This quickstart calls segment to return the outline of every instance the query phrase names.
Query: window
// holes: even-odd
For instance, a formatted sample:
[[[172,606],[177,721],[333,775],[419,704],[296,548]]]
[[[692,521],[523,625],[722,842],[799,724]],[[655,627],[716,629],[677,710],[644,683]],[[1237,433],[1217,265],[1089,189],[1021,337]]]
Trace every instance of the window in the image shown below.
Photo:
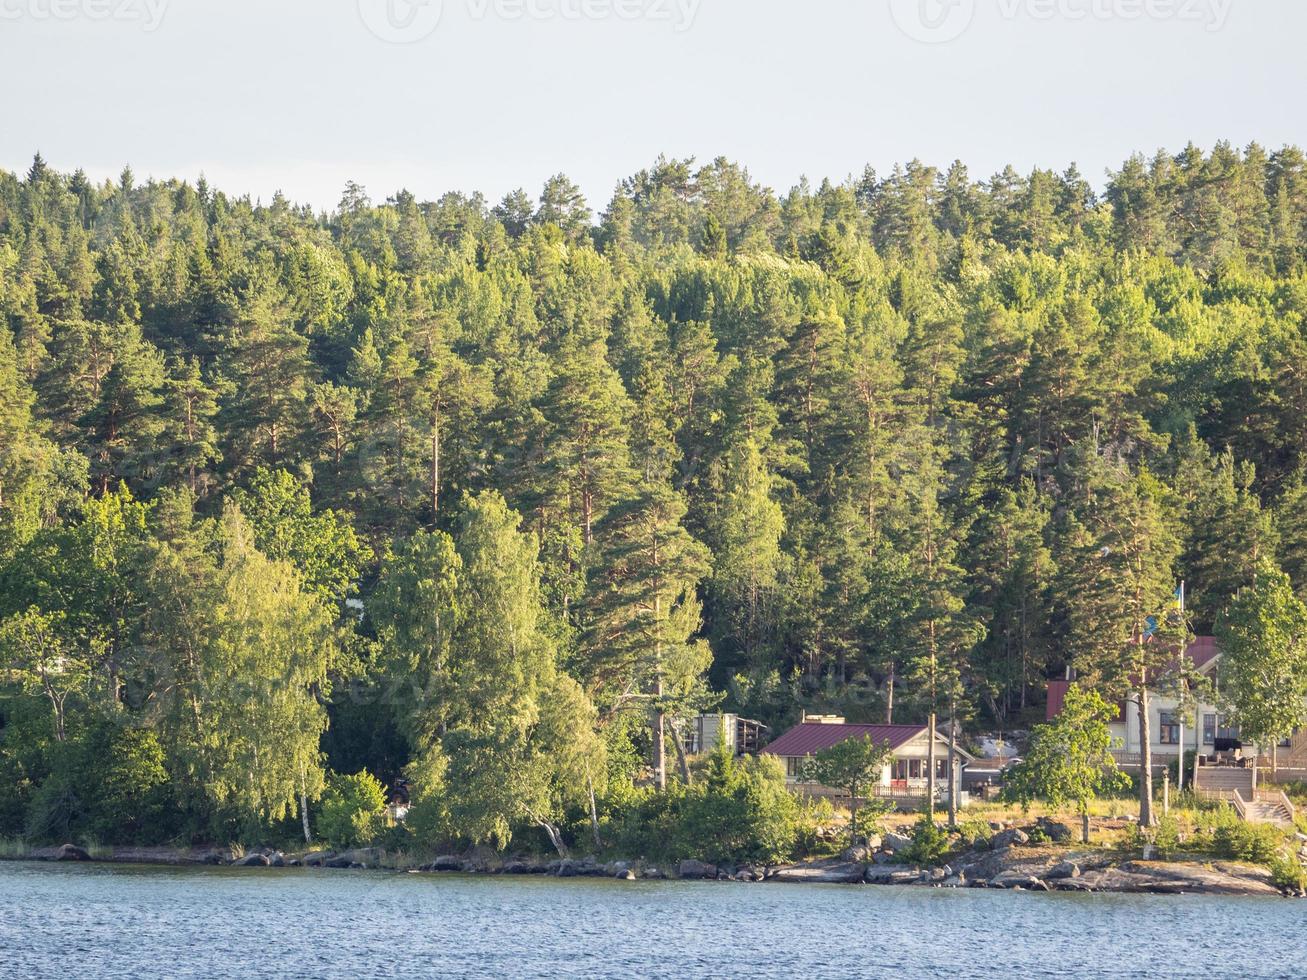
[[[1177,745],[1180,740],[1180,718],[1173,712],[1159,712],[1159,739],[1161,745]]]
[[[1203,745],[1214,745],[1217,739],[1225,739],[1236,740],[1240,739],[1238,727],[1229,725],[1226,716],[1209,713],[1203,715]]]
[[[903,759],[895,759],[892,764],[892,779],[899,781],[906,781],[909,777],[909,772],[908,761]]]
[[[793,779],[803,779],[803,770],[806,762],[806,758],[800,757],[787,757],[786,762],[787,772],[787,776]]]

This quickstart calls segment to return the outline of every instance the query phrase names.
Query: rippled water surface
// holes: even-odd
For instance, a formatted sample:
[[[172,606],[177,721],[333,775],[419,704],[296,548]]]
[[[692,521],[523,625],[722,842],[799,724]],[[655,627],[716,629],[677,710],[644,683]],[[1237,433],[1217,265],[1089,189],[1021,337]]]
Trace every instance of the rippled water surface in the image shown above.
[[[1056,895],[870,887],[445,877],[359,872],[256,869],[164,869],[102,866],[0,864],[0,975],[7,977],[371,977],[375,976],[620,977],[1003,977],[1102,976],[1106,977],[1307,978],[1307,903],[1270,899]]]

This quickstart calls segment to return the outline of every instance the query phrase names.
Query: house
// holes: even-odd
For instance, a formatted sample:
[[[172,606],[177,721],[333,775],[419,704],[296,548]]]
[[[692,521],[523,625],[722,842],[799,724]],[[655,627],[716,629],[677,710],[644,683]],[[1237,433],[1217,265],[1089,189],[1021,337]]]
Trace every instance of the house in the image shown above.
[[[755,753],[770,734],[770,729],[761,723],[732,714],[702,714],[694,718],[677,722],[677,732],[687,754],[695,755],[711,752],[722,740],[736,756]]]
[[[787,786],[797,792],[818,796],[840,797],[844,791],[810,782],[804,778],[804,766],[817,753],[851,738],[869,737],[878,743],[888,745],[892,753],[878,784],[870,788],[869,795],[903,801],[918,801],[926,795],[929,771],[928,752],[928,727],[924,725],[849,724],[840,716],[811,715],[765,747],[761,753],[778,757],[785,768]],[[942,728],[936,732],[936,769],[938,785],[941,790],[948,784],[948,740]],[[972,755],[958,748],[959,771],[973,761]]]
[[[1184,653],[1195,672],[1211,681],[1210,689],[1189,712],[1180,711],[1178,698],[1161,690],[1150,691],[1150,736],[1154,770],[1159,773],[1183,754],[1196,752],[1202,763],[1215,762],[1219,754],[1225,762],[1237,752],[1243,758],[1258,758],[1258,768],[1270,768],[1274,753],[1277,778],[1288,781],[1307,778],[1307,729],[1276,747],[1259,747],[1242,744],[1238,730],[1229,723],[1214,700],[1220,652],[1214,636],[1196,637]],[[1142,758],[1139,727],[1139,706],[1136,700],[1128,700],[1119,706],[1118,714],[1109,725],[1113,738],[1113,753],[1121,769],[1138,771]],[[1067,690],[1075,681],[1054,679],[1048,686],[1047,719],[1051,721],[1060,713]]]

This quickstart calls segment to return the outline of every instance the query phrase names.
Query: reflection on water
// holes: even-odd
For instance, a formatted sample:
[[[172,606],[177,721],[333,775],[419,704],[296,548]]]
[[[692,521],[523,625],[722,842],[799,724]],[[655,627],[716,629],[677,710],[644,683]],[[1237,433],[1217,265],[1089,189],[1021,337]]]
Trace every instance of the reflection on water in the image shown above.
[[[1307,904],[1287,900],[1192,897],[1055,895],[901,888],[453,877],[360,872],[254,869],[169,869],[0,863],[0,977],[371,977],[375,976],[670,977],[725,976],[807,978],[863,976],[1024,978],[1056,976],[1258,978],[1307,977]]]

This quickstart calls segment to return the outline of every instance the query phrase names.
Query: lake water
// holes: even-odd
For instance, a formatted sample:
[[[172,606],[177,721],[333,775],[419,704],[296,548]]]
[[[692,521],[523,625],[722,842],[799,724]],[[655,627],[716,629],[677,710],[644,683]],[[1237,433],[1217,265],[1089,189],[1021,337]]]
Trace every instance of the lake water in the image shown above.
[[[421,876],[362,872],[256,869],[167,869],[95,865],[0,864],[0,976],[25,978],[494,976],[499,977],[783,977],[795,980],[830,977],[1065,977],[1301,978],[1307,975],[1307,903],[1270,899],[1009,893],[878,887]]]

